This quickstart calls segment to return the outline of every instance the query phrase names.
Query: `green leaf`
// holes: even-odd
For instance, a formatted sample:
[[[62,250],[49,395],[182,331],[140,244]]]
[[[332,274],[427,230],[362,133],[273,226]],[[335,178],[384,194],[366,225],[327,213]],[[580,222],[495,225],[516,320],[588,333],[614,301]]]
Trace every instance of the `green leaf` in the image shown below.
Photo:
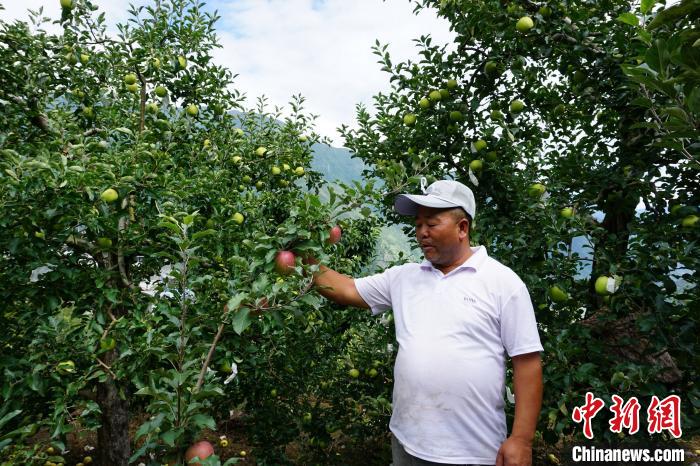
[[[618,16],[617,21],[633,26],[638,26],[639,24],[639,18],[634,14],[630,12],[626,12]]]
[[[232,325],[235,332],[240,335],[252,323],[252,319],[249,314],[250,314],[250,308],[245,307],[236,312],[232,320]]]
[[[180,433],[176,430],[169,430],[161,435],[160,437],[166,444],[170,446],[174,446],[177,439]]]
[[[17,410],[10,412],[1,418],[0,419],[0,428],[1,428],[10,420],[18,415],[23,411],[21,410]]]
[[[700,1],[696,0],[682,0],[681,2],[659,12],[654,19],[648,26],[649,31],[665,25],[669,25],[700,10]]]
[[[211,416],[204,414],[200,413],[191,417],[190,419],[194,425],[198,427],[198,428],[202,428],[206,427],[212,430],[216,430],[216,423]]]
[[[641,0],[640,10],[642,14],[647,14],[651,9],[654,4],[655,4],[656,0]]]
[[[227,303],[228,308],[229,310],[233,310],[238,309],[241,303],[248,297],[248,293],[239,293],[231,297]]]
[[[685,102],[689,110],[694,113],[700,113],[700,87],[694,87],[687,97],[686,96]]]
[[[162,221],[157,225],[161,227],[167,228],[176,233],[181,233],[180,228],[175,224],[166,221]]]
[[[193,240],[196,240],[200,238],[213,235],[217,233],[217,231],[213,229],[208,229],[206,230],[200,231],[193,234],[192,237]]]

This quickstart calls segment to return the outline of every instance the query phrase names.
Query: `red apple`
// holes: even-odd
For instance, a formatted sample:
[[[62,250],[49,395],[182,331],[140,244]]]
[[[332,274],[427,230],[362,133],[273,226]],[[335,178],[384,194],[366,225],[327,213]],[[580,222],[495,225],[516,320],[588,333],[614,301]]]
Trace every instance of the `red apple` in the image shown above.
[[[207,441],[203,440],[195,443],[186,450],[185,456],[186,464],[190,465],[190,460],[196,457],[203,460],[214,454],[214,449],[211,443]],[[201,463],[197,462],[191,464],[201,466]]]
[[[342,229],[337,224],[336,226],[332,227],[329,233],[330,235],[327,241],[330,244],[334,244],[338,243],[341,239],[342,233]]]
[[[290,251],[282,250],[277,253],[275,260],[275,268],[277,272],[281,275],[288,275],[294,271],[295,263],[295,257],[294,253]]]

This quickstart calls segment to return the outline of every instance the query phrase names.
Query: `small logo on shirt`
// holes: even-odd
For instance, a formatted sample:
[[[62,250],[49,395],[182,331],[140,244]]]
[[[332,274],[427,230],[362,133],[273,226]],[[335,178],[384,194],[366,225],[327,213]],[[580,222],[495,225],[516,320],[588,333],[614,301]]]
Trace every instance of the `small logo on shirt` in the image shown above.
[[[468,302],[472,304],[476,304],[477,302],[476,298],[469,296],[464,296],[463,298],[464,302]]]

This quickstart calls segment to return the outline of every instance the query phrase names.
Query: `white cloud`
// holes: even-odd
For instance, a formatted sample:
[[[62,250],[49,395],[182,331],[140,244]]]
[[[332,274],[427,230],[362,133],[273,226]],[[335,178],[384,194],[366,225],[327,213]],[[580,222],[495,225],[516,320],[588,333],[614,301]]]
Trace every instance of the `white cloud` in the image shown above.
[[[265,94],[272,105],[285,106],[292,95],[301,93],[306,99],[306,110],[319,116],[317,123],[318,132],[333,139],[337,145],[343,142],[334,130],[341,124],[354,125],[355,105],[361,102],[371,107],[372,95],[389,88],[388,73],[381,72],[376,56],[371,53],[371,47],[377,38],[382,44],[388,43],[393,63],[416,57],[417,53],[413,40],[423,34],[431,34],[437,44],[451,42],[453,34],[449,32],[447,22],[438,19],[433,11],[425,11],[417,16],[412,13],[414,4],[406,1],[356,0],[213,0],[207,8],[217,9],[222,18],[216,27],[223,48],[214,52],[215,59],[238,75],[234,86],[248,96],[248,105],[252,106],[258,96]],[[0,11],[3,19],[26,18],[26,9],[44,5],[45,13],[53,17],[60,15],[59,0],[24,0],[5,5],[7,11]],[[126,20],[129,3],[149,3],[144,0],[133,2],[122,0],[100,0],[95,2],[105,12],[110,23]]]

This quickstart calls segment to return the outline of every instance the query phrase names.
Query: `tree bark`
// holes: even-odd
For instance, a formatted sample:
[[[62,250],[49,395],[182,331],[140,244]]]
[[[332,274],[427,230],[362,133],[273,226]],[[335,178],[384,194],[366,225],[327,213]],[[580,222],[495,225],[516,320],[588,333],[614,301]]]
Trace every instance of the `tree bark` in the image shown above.
[[[127,466],[130,454],[130,444],[128,424],[129,419],[128,402],[120,396],[118,383],[108,373],[106,381],[97,386],[97,402],[101,410],[101,426],[98,431],[98,445],[96,457],[98,466]],[[106,364],[110,366],[116,358],[116,351],[112,350],[104,354]]]

